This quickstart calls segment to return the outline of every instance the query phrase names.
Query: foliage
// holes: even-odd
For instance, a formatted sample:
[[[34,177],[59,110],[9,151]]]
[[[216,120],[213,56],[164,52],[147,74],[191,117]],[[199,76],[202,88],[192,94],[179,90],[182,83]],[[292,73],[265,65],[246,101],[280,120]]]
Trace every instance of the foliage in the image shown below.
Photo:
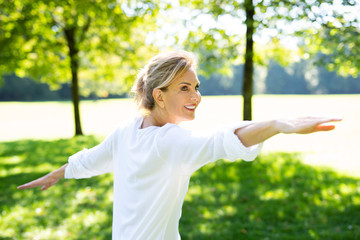
[[[265,93],[276,94],[341,94],[343,93],[352,94],[360,92],[360,77],[344,76],[337,75],[337,72],[328,70],[323,66],[314,64],[314,61],[308,61],[302,60],[302,61],[294,63],[285,68],[275,62],[270,62],[268,72],[265,81]]]
[[[301,163],[301,155],[292,153],[275,153],[261,156],[253,162],[235,162],[219,161],[204,167],[193,175],[183,208],[183,214],[180,224],[181,239],[338,239],[356,239],[360,237],[360,219],[357,213],[360,209],[360,199],[358,193],[360,186],[360,179],[339,175],[333,171],[314,168]],[[68,156],[83,148],[96,145],[100,139],[93,136],[49,141],[21,140],[22,141],[0,143],[0,189],[2,193],[0,197],[0,239],[111,239],[112,197],[112,175],[108,174],[89,179],[77,180],[62,180],[55,186],[43,192],[38,189],[18,191],[16,186],[41,176],[59,167],[66,161]]]
[[[348,53],[352,46],[356,46],[359,38],[359,28],[352,29],[347,27],[347,31],[337,31],[331,30],[336,36],[329,40],[327,38],[328,34],[323,35],[312,33],[322,25],[333,26],[341,19],[344,26],[351,22],[345,13],[340,10],[344,7],[356,6],[358,10],[360,5],[354,0],[337,2],[331,0],[311,1],[306,0],[290,1],[272,0],[268,1],[244,0],[227,0],[223,1],[211,0],[202,1],[196,0],[181,0],[182,5],[196,9],[195,14],[188,21],[191,26],[188,37],[184,45],[201,49],[200,54],[205,55],[204,59],[200,58],[203,65],[211,69],[211,65],[218,69],[219,65],[228,69],[232,65],[228,62],[244,61],[244,72],[242,94],[244,99],[243,116],[245,120],[251,120],[252,116],[253,67],[254,61],[266,65],[270,59],[275,59],[283,65],[291,63],[295,59],[294,55],[300,55],[299,51],[290,50],[291,46],[286,46],[290,36],[298,36],[301,40],[307,39],[307,45],[314,49],[318,49],[318,45],[322,42],[325,48],[333,53],[334,49],[333,39],[337,40],[335,44],[339,44],[335,49],[342,52],[334,53],[336,66],[330,61],[332,68],[342,72],[357,73],[355,66],[358,66],[358,54]],[[339,40],[346,38],[349,43],[349,47],[342,48]],[[262,51],[252,49],[256,42],[263,44]],[[341,60],[350,56],[355,56],[343,63]],[[351,18],[357,15],[358,11],[353,11]],[[246,31],[246,37],[239,40],[239,35],[244,36]],[[232,21],[238,24],[225,24]],[[236,26],[236,29],[229,27],[229,25]],[[311,33],[309,35],[303,34],[305,32]],[[210,61],[207,55],[211,56]],[[229,72],[223,69],[222,72]],[[203,21],[209,19],[211,21]]]
[[[348,0],[342,2],[344,6],[335,5],[333,6],[323,6],[323,8],[333,10],[332,14],[328,14],[319,22],[320,26],[316,28],[296,33],[303,39],[301,47],[302,47],[302,51],[312,55],[317,61],[316,63],[327,67],[331,71],[337,71],[340,75],[356,77],[359,75],[360,67],[360,52],[358,47],[360,43],[360,16],[359,18],[360,5],[358,1]]]
[[[325,66],[332,71],[337,71],[340,75],[345,76],[351,76],[355,77],[359,76],[360,68],[360,51],[358,47],[356,47],[360,45],[360,27],[351,26],[343,27],[338,28],[325,26],[320,33],[321,38],[319,46],[319,51],[323,53],[318,59],[318,63]]]
[[[239,54],[238,45],[240,44],[238,39],[233,36],[227,36],[224,30],[220,29],[212,28],[205,33],[201,30],[194,31],[190,31],[186,43],[184,44],[186,49],[190,49],[197,52],[200,67],[199,68],[199,74],[203,76],[208,77],[215,73],[230,76],[228,75],[233,75],[230,68],[233,61],[227,61],[230,59],[237,59]]]
[[[228,25],[222,21],[222,17],[227,14],[233,17],[234,15],[238,17],[241,15],[244,16],[241,3],[237,1],[213,1],[181,0],[180,2],[182,6],[190,9],[191,14],[187,16],[186,23],[187,28],[189,29],[187,37],[184,39],[180,39],[185,48],[190,49],[198,53],[198,57],[201,68],[200,74],[206,77],[216,72],[225,75],[231,75],[230,67],[236,60],[238,64],[242,60],[241,57],[245,52],[243,48],[244,44],[243,37],[228,30]],[[237,25],[236,20],[233,25]]]
[[[0,101],[20,101],[43,100],[55,100],[60,99],[56,96],[60,95],[57,93],[59,92],[51,91],[48,84],[36,82],[29,78],[19,78],[14,74],[10,74],[12,75],[3,76],[3,81],[0,87]],[[71,97],[69,90],[68,98]]]
[[[46,81],[54,88],[71,79],[71,73],[72,49],[76,61],[79,61],[80,86],[84,94],[95,90],[101,95],[105,95],[109,92],[120,92],[128,89],[137,71],[152,52],[157,50],[145,43],[146,33],[155,29],[154,18],[158,11],[157,3],[153,1],[123,1],[119,4],[116,0],[98,1],[68,1],[64,0],[44,1],[25,1],[13,0],[11,1],[0,1],[0,18],[1,22],[0,41],[0,74],[16,72],[19,77],[29,76],[36,80]],[[73,34],[74,42],[70,42],[69,35]],[[110,81],[114,84],[105,83]]]
[[[345,77],[329,71],[325,67],[313,65],[313,61],[302,60],[284,67],[274,61],[270,62],[267,68],[262,68],[256,64],[255,69],[255,77],[257,85],[253,91],[257,94],[349,94],[360,93],[360,77],[355,78],[350,76]],[[71,100],[69,86],[65,83],[60,90],[50,91],[48,84],[34,82],[33,80],[26,78],[19,78],[13,75],[5,76],[3,84],[0,88],[0,101],[16,101]],[[207,78],[201,75],[198,76],[201,83],[200,91],[203,96],[212,95],[239,95],[242,89],[243,69],[243,65],[235,65],[231,67],[232,75],[228,76],[217,73],[211,75]],[[100,99],[94,94],[90,94],[88,97],[82,96],[82,99]],[[106,98],[121,97],[126,97],[125,93],[124,95],[110,95]]]
[[[18,77],[14,74],[3,76],[3,82],[0,88],[0,101],[48,101],[71,100],[71,85],[67,83],[61,84],[61,88],[56,90],[51,90],[50,85],[46,83],[39,83],[39,82],[27,77],[21,78]],[[94,92],[89,93],[91,94],[81,95],[81,99],[100,99]],[[118,95],[114,94],[110,94],[106,96],[106,98],[121,97],[125,97],[127,94]]]
[[[74,111],[75,129],[75,135],[82,135],[79,105],[80,97],[79,89],[96,91],[100,96],[107,96],[109,92],[123,92],[129,89],[138,68],[143,65],[143,58],[146,58],[149,50],[155,50],[152,46],[146,43],[146,32],[154,30],[155,26],[153,19],[158,11],[157,2],[145,0],[119,2],[115,0],[99,1],[94,0],[90,1],[56,0],[48,1],[14,0],[12,1],[0,1],[0,19],[2,26],[0,33],[0,77],[5,73],[10,73],[14,72],[21,77],[26,75],[38,80],[42,80],[51,83],[54,87],[71,79],[71,88]],[[104,83],[111,80],[116,84],[110,85]]]
[[[245,23],[246,20],[245,15],[246,1],[242,0],[228,0],[224,1],[208,0],[204,1],[192,0],[181,0],[182,6],[194,9],[187,23],[190,29],[188,38],[185,45],[197,51],[201,48],[200,56],[203,63],[210,66],[212,61],[218,66],[221,63],[229,68],[228,61],[238,63],[242,61],[245,53],[245,41],[244,37],[246,28]],[[283,65],[286,65],[295,61],[293,56],[302,54],[286,45],[290,36],[296,36],[300,37],[301,32],[312,29],[328,20],[326,23],[331,23],[331,14],[327,9],[319,11],[319,8],[333,4],[333,0],[311,1],[304,0],[298,1],[286,1],[272,0],[270,1],[253,1],[253,6],[255,10],[254,21],[255,32],[253,36],[256,44],[255,46],[254,59],[257,64],[263,65],[267,65],[270,60],[275,60]],[[351,5],[346,0],[339,6],[344,6]],[[208,61],[208,56],[212,56],[217,59]],[[206,51],[205,57],[201,58],[201,55]],[[228,26],[231,21],[235,25]]]

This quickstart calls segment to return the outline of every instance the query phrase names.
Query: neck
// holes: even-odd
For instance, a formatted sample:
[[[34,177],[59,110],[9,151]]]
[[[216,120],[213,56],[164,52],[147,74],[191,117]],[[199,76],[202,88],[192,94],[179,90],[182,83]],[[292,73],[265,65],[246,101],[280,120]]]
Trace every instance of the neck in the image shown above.
[[[160,127],[163,126],[168,123],[175,123],[169,120],[170,118],[160,110],[159,109],[155,107],[155,109],[151,111],[149,115],[145,116],[142,124],[141,128],[145,128],[151,126],[156,126]]]

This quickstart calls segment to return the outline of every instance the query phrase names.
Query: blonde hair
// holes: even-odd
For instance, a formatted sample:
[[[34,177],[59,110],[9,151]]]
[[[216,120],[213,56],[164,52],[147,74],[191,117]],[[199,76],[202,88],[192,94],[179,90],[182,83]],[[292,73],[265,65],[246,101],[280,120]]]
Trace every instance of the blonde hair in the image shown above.
[[[135,93],[135,99],[139,108],[143,110],[150,111],[155,107],[155,101],[153,97],[153,89],[161,89],[162,91],[166,91],[173,81],[188,70],[196,67],[196,63],[195,59],[194,54],[184,51],[173,51],[175,52],[170,52],[159,54],[154,57],[150,59],[150,61],[139,73],[131,92]]]

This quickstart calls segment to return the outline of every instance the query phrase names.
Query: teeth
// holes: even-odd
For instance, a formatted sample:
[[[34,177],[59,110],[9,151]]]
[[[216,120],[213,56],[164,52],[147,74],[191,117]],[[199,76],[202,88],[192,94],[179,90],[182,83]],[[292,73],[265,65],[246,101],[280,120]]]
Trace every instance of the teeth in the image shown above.
[[[186,108],[191,109],[195,109],[195,106],[185,106]]]

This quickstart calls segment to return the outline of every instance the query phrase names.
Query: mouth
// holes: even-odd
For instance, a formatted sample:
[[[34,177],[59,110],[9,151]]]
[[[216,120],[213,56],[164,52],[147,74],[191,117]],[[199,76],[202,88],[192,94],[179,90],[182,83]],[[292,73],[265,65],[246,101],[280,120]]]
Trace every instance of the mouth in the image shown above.
[[[186,105],[185,108],[190,111],[195,111],[196,107],[196,105],[194,104],[190,105]]]

